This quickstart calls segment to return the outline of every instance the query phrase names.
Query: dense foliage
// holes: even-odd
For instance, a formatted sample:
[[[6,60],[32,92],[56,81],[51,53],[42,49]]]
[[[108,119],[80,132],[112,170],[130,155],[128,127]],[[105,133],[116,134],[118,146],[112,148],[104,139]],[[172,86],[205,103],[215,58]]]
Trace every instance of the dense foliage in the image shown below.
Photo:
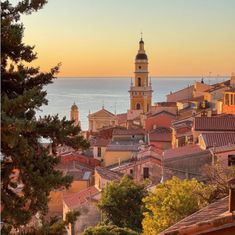
[[[137,183],[125,176],[121,180],[120,182],[112,182],[108,184],[102,193],[102,196],[98,206],[102,211],[104,219],[107,223],[112,223],[119,227],[126,227],[138,231],[142,229],[141,222],[143,218],[143,204],[142,200],[146,195],[147,193],[145,189],[145,185]]]
[[[213,190],[213,187],[207,186],[199,182],[195,179],[189,180],[181,180],[175,177],[171,179],[162,184],[157,185],[153,193],[151,193],[143,200],[145,204],[147,210],[144,214],[143,225],[144,234],[149,235],[156,235],[161,231],[174,224],[185,217],[195,212],[201,208],[207,205],[210,195]]]
[[[61,121],[57,116],[47,116],[36,119],[36,111],[43,105],[47,105],[45,86],[51,83],[59,69],[58,65],[50,70],[47,74],[40,72],[39,68],[25,66],[36,59],[36,55],[33,51],[34,47],[26,45],[22,42],[24,30],[23,24],[20,21],[21,14],[29,14],[42,8],[46,2],[45,0],[23,0],[13,6],[7,1],[1,2],[1,108],[1,152],[2,156],[1,169],[1,196],[3,231],[10,230],[11,226],[17,227],[27,224],[32,217],[38,212],[41,214],[46,213],[47,209],[48,196],[51,190],[70,185],[72,178],[67,176],[63,176],[62,173],[54,169],[59,160],[55,156],[57,146],[64,144],[76,148],[87,148],[88,144],[79,134],[80,128],[72,126],[73,122],[67,121],[64,117]],[[43,137],[51,140],[52,153],[39,141]]]
[[[114,225],[108,225],[106,226],[98,226],[86,229],[83,234],[84,235],[137,235],[140,234],[128,228],[121,228]]]
[[[229,167],[222,161],[217,161],[217,163],[212,165],[205,165],[203,168],[203,176],[205,177],[207,184],[213,186],[213,191],[210,195],[210,202],[213,202],[218,200],[228,195],[229,193],[229,187],[228,183],[229,179],[234,178],[235,176],[235,166],[229,166]]]

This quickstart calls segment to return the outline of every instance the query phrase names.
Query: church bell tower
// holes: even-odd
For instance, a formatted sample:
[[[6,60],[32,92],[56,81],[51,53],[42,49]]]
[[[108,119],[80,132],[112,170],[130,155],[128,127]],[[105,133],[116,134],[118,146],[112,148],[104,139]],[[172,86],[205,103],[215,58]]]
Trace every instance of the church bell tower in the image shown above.
[[[148,58],[145,52],[144,47],[144,42],[141,36],[141,40],[139,42],[139,49],[135,59],[135,75],[134,84],[131,83],[131,86],[129,91],[130,95],[130,109],[133,110],[142,110],[144,114],[145,113],[149,111],[152,103],[152,92],[151,82],[149,82],[148,73]]]
[[[81,127],[80,124],[79,117],[79,113],[77,105],[75,103],[74,101],[74,103],[71,107],[70,114],[70,120],[73,121],[74,121],[74,126],[77,126]]]

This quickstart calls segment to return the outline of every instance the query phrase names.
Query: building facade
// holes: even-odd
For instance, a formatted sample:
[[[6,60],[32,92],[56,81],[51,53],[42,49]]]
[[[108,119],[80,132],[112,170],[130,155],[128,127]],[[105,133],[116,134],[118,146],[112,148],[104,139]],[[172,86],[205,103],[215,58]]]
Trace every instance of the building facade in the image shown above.
[[[89,131],[94,132],[96,132],[103,128],[114,127],[117,125],[117,119],[116,115],[115,115],[107,110],[103,107],[102,108],[102,109],[94,113],[88,115],[89,125]]]
[[[145,113],[149,111],[152,103],[152,89],[150,81],[149,83],[148,72],[148,58],[145,52],[144,47],[144,42],[141,37],[141,39],[139,42],[139,49],[135,59],[135,75],[134,84],[131,84],[130,91],[129,89],[130,97],[130,109],[133,110],[142,110],[144,114]]]

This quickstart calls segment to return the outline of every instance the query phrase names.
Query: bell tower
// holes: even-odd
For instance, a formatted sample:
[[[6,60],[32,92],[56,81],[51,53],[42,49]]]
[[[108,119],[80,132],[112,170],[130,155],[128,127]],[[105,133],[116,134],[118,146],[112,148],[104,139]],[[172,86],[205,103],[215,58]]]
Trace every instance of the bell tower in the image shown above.
[[[145,113],[149,111],[152,103],[152,92],[151,82],[149,82],[148,73],[148,58],[145,52],[144,47],[144,42],[141,36],[141,40],[139,42],[139,49],[135,59],[135,75],[134,84],[132,83],[129,91],[130,95],[130,109],[133,110],[142,110],[144,114]]]
[[[70,117],[71,122],[73,119],[74,123],[74,126],[79,126],[80,128],[79,113],[78,108],[76,104],[75,105],[75,101],[74,104],[71,106]]]

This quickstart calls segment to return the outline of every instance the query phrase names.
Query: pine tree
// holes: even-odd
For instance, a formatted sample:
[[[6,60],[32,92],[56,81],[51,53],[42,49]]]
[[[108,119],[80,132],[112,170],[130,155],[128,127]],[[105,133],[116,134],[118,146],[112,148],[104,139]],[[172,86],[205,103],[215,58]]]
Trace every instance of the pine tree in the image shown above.
[[[45,0],[24,0],[13,6],[7,1],[1,2],[1,38],[2,42],[1,55],[1,140],[1,175],[2,179],[1,188],[1,201],[3,229],[10,229],[11,226],[16,227],[27,224],[32,217],[39,211],[41,215],[47,212],[47,208],[48,196],[51,190],[69,186],[72,180],[71,177],[65,176],[54,168],[60,162],[56,156],[56,147],[63,144],[70,146],[76,149],[84,149],[90,146],[79,134],[80,128],[72,126],[73,122],[65,119],[60,120],[58,115],[35,118],[36,111],[43,105],[47,105],[45,86],[51,83],[59,69],[59,66],[53,67],[49,73],[42,73],[39,68],[25,66],[37,58],[33,50],[33,46],[25,45],[22,41],[24,30],[23,24],[20,20],[21,14],[30,14],[42,8],[46,2]],[[45,148],[40,141],[41,137],[51,139],[52,154],[50,153],[49,148]],[[17,190],[19,183],[23,185],[22,190]],[[13,172],[17,173],[17,177],[13,177]]]

